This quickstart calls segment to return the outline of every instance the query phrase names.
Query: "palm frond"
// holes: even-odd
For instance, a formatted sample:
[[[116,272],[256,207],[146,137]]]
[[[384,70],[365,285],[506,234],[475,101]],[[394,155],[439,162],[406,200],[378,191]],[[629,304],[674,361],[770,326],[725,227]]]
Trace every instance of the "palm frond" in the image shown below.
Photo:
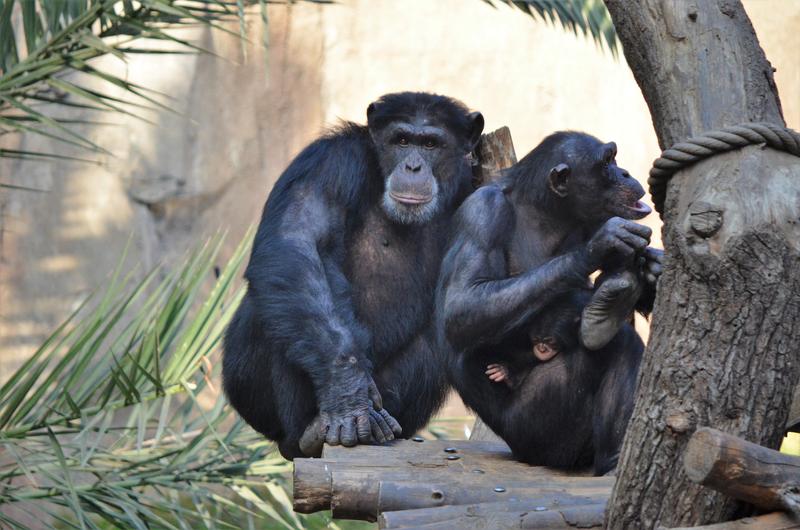
[[[88,301],[66,320],[0,390],[0,506],[0,527],[24,528],[31,523],[14,515],[21,512],[41,523],[36,526],[74,528],[230,528],[255,527],[267,519],[270,527],[321,528],[331,522],[327,516],[302,517],[293,513],[285,488],[290,464],[281,458],[272,444],[241,422],[210,382],[218,367],[218,344],[244,290],[236,278],[252,237],[251,231],[208,290],[221,240],[218,236],[192,253],[171,274],[156,269],[137,282],[119,266],[104,291]]]
[[[579,31],[584,35],[590,36],[598,46],[602,48],[604,43],[615,59],[618,55],[619,44],[612,20],[602,0],[482,0],[490,5],[495,6],[495,2],[515,7],[533,17],[554,25],[558,24],[577,35]]]
[[[104,149],[75,130],[74,125],[51,116],[56,105],[78,105],[141,116],[141,109],[171,108],[162,98],[148,94],[147,90],[93,66],[93,60],[109,54],[125,62],[129,53],[163,54],[205,51],[194,44],[177,36],[171,29],[201,25],[237,35],[223,23],[245,15],[234,0],[0,0],[0,133],[25,131],[98,152]],[[122,100],[113,96],[107,88],[119,87],[131,98]],[[150,41],[148,47],[138,48],[132,44],[142,40]],[[49,153],[29,153],[28,158],[49,156]],[[42,110],[33,103],[51,103]],[[106,89],[93,89],[98,80]],[[0,151],[0,156],[10,156],[11,151]]]

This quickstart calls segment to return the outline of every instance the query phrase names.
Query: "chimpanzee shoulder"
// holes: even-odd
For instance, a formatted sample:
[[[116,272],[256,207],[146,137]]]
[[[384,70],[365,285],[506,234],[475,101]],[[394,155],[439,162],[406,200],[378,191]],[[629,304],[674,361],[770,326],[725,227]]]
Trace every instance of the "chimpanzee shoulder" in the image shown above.
[[[349,210],[357,208],[365,194],[370,192],[370,175],[374,175],[378,170],[376,154],[367,127],[351,122],[344,122],[330,130],[306,147],[290,164],[273,187],[264,211],[265,215],[280,215],[288,203],[294,200],[293,190],[300,188],[310,188],[314,192]]]
[[[480,188],[470,195],[458,210],[454,219],[453,233],[461,235],[483,248],[492,248],[503,245],[509,238],[514,226],[514,209],[508,199],[503,185],[498,183],[491,183]]]

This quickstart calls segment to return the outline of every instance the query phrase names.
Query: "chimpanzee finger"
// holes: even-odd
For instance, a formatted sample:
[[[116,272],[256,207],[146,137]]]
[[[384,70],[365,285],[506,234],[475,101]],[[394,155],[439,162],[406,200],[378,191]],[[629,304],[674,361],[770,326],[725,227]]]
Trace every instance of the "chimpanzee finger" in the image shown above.
[[[370,418],[370,413],[360,415],[356,419],[356,429],[359,443],[369,443],[372,439],[372,428]]]
[[[358,438],[356,428],[356,421],[354,417],[346,417],[342,425],[340,436],[341,444],[346,447],[351,447],[356,445]]]
[[[616,236],[621,240],[633,248],[638,251],[643,251],[646,249],[649,242],[648,240],[644,238],[629,232],[622,231]]]
[[[372,381],[371,379],[368,388],[368,398],[372,401],[374,409],[378,410],[383,408],[382,398],[380,393],[373,379]]]
[[[395,418],[392,417],[386,409],[380,409],[378,412],[382,415],[391,429],[396,438],[402,435],[402,428]]]
[[[622,226],[625,230],[638,236],[647,239],[648,242],[652,235],[652,229],[642,224],[637,223],[629,220],[624,220]]]
[[[381,430],[384,441],[388,441],[393,440],[395,436],[390,425],[386,422],[385,418],[381,415],[379,411],[372,410],[371,413],[371,418],[374,424]]]
[[[380,426],[374,421],[372,416],[370,416],[370,421],[369,423],[371,431],[371,440],[378,444],[382,444],[387,441],[385,436]]]
[[[635,250],[625,242],[620,239],[614,239],[611,245],[613,249],[620,257],[625,258],[631,258],[634,256]]]
[[[651,247],[647,247],[644,254],[648,261],[661,263],[663,260],[664,251],[662,250]]]
[[[325,442],[329,445],[339,445],[339,433],[341,425],[336,422],[332,422],[329,426],[325,438]]]

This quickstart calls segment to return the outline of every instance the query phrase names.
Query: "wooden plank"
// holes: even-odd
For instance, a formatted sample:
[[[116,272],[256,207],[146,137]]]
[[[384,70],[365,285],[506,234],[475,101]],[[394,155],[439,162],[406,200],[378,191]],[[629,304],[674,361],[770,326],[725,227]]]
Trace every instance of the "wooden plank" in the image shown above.
[[[602,528],[605,510],[605,504],[595,504],[582,506],[558,508],[543,511],[509,512],[488,512],[470,513],[447,520],[412,526],[400,527],[405,529],[416,528],[422,530],[449,530],[455,528],[459,530],[515,529],[564,529],[587,528]]]
[[[542,477],[537,480],[505,480],[494,477],[483,477],[477,478],[461,475],[447,476],[438,481],[425,482],[418,480],[370,477],[366,478],[363,474],[344,471],[333,474],[330,507],[335,518],[375,520],[381,512],[449,505],[470,504],[508,500],[536,499],[542,496],[548,497],[554,495],[590,497],[597,502],[604,502],[610,495],[613,481],[599,481],[595,479],[576,477],[569,481],[564,476],[556,483],[549,477]]]
[[[693,435],[688,443],[684,459],[684,468],[690,480],[723,493],[731,497],[754,505],[764,510],[788,510],[796,513],[800,512],[800,458],[778,452],[744,440],[711,428],[700,428]]]
[[[373,517],[377,511],[473,502],[469,490],[485,489],[475,494],[482,499],[495,500],[494,488],[500,487],[513,494],[518,487],[568,492],[596,491],[607,496],[614,482],[613,477],[585,477],[556,474],[545,468],[531,467],[512,473],[503,470],[483,471],[487,466],[480,464],[481,468],[459,467],[455,464],[432,467],[377,467],[366,464],[354,465],[322,459],[299,459],[295,461],[294,486],[294,509],[301,514],[333,508],[338,517],[351,518]],[[399,503],[413,501],[413,505],[405,506]]]
[[[702,526],[674,528],[670,530],[787,530],[800,528],[800,519],[785,513],[777,512],[759,516],[743,518],[738,520]]]
[[[574,506],[605,505],[606,498],[599,496],[586,496],[550,494],[542,495],[537,498],[463,505],[450,505],[438,507],[383,512],[378,519],[379,528],[384,529],[415,528],[427,524],[451,521],[464,518],[484,518],[490,515],[499,514],[512,514],[519,519],[531,512],[535,513],[566,508]]]

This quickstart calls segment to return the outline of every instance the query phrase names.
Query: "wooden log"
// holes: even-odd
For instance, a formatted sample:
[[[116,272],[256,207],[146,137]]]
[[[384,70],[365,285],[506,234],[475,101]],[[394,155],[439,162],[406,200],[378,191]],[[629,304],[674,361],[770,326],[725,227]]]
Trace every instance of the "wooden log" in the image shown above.
[[[501,169],[508,168],[517,161],[509,127],[505,126],[490,133],[482,135],[476,149],[478,164],[474,171],[474,182],[476,188],[495,179]]]
[[[461,480],[474,485],[478,476],[480,480],[500,483],[510,481],[532,483],[536,479],[541,483],[558,485],[564,483],[560,478],[565,476],[565,472],[541,467],[526,466],[518,463],[473,461],[465,458],[453,461],[440,459],[435,463],[417,463],[403,467],[392,463],[373,464],[362,462],[346,462],[323,459],[296,459],[294,471],[294,510],[300,513],[310,513],[331,508],[334,487],[344,495],[353,497],[352,503],[364,496],[368,498],[378,494],[375,489],[380,481],[435,483]],[[364,492],[359,488],[349,492],[340,482],[342,476],[357,477],[357,483],[363,484]]]
[[[480,530],[506,528],[538,529],[595,528],[602,528],[605,509],[605,503],[584,506],[568,507],[542,511],[508,512],[496,512],[470,513],[447,520],[412,526],[400,527],[408,529],[415,528],[422,530],[447,530],[455,528],[462,530]]]
[[[785,510],[800,513],[800,458],[780,453],[711,428],[700,428],[693,435],[688,443],[684,459],[684,468],[690,480],[725,494],[732,498],[746,502],[764,510]]]
[[[324,446],[322,458],[340,461],[356,461],[363,462],[367,459],[371,459],[375,463],[388,461],[401,462],[425,459],[427,457],[438,457],[442,455],[444,450],[448,448],[454,448],[462,456],[469,455],[481,458],[501,459],[510,461],[514,461],[508,446],[503,442],[460,440],[425,440],[418,442],[407,440],[397,440],[380,446],[361,445],[350,448],[339,446]]]
[[[450,505],[438,507],[383,512],[378,519],[379,528],[384,529],[413,528],[428,524],[455,520],[464,517],[484,517],[490,514],[513,513],[520,517],[530,512],[541,512],[575,506],[585,506],[597,504],[604,505],[605,499],[601,496],[553,495],[543,495],[537,498],[464,505]]]
[[[553,495],[588,497],[596,502],[604,502],[610,494],[613,481],[593,478],[563,477],[556,481],[550,477],[527,480],[521,479],[505,480],[494,477],[455,475],[443,477],[440,481],[422,482],[417,479],[407,480],[388,478],[367,477],[362,473],[343,471],[333,473],[330,506],[335,518],[375,520],[381,512],[409,509],[510,500],[536,499]]]
[[[749,517],[732,521],[702,526],[673,528],[669,530],[787,530],[800,528],[800,519],[791,514],[776,512],[768,514],[754,517]],[[658,530],[667,530],[662,525]]]
[[[475,485],[479,481],[518,482],[555,485],[567,487],[580,477],[574,473],[567,475],[567,471],[531,466],[513,460],[505,444],[463,441],[427,441],[420,443],[409,441],[398,441],[389,446],[358,446],[354,448],[325,447],[322,459],[296,459],[294,467],[294,509],[300,513],[308,513],[328,509],[331,505],[334,487],[334,475],[356,477],[364,484],[376,484],[381,481],[434,483],[461,482]],[[340,484],[337,489],[344,495],[372,495],[368,492],[348,492]],[[614,478],[588,478],[594,484],[610,484]]]

